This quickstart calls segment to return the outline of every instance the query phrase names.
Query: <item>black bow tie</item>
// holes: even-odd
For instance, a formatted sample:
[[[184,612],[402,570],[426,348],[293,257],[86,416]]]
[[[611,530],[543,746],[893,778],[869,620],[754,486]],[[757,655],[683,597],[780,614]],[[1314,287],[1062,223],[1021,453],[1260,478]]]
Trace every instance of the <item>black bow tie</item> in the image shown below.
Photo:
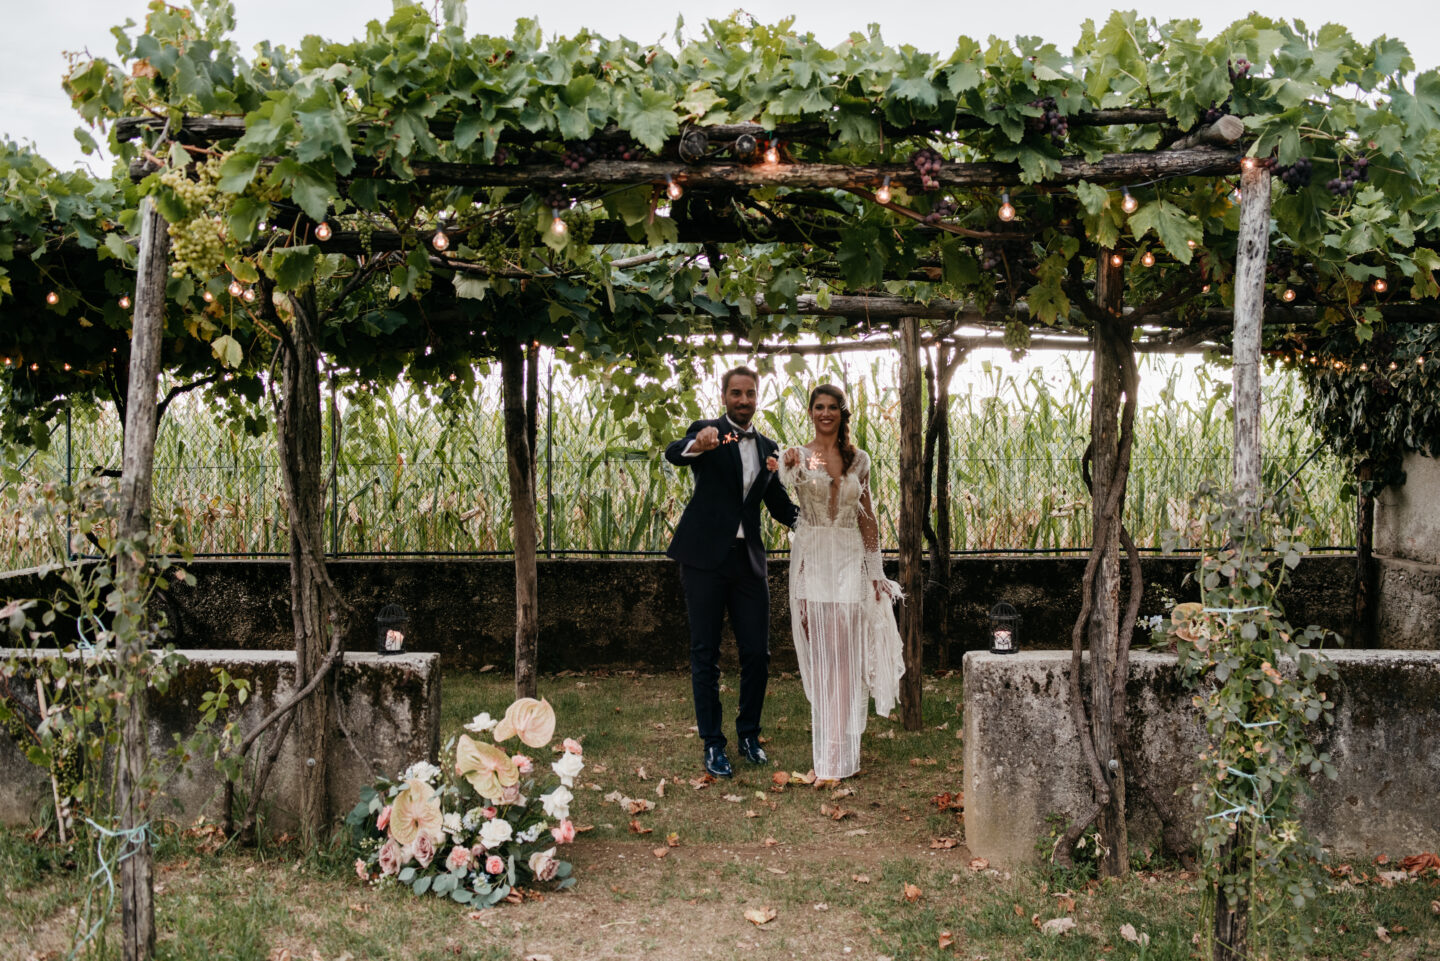
[[[757,436],[756,430],[752,429],[747,431],[739,431],[741,430],[734,431],[736,438],[741,440],[746,439],[755,439]]]

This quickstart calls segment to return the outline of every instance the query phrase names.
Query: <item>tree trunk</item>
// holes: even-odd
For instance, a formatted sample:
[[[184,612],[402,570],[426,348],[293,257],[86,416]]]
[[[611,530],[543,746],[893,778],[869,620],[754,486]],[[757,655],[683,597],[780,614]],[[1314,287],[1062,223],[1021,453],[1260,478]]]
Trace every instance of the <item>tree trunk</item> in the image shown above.
[[[280,457],[286,488],[290,535],[290,559],[297,690],[321,670],[331,641],[333,602],[325,576],[323,551],[322,436],[318,315],[312,294],[303,298],[292,298],[293,322],[282,355],[282,401],[279,409]],[[295,733],[303,762],[297,811],[302,836],[309,844],[319,840],[329,820],[327,759],[331,736],[334,672],[324,677],[315,692],[296,707]],[[268,284],[262,285],[262,296],[270,297],[273,292]]]
[[[1114,679],[1119,656],[1120,630],[1120,519],[1123,514],[1123,491],[1112,518],[1105,517],[1114,486],[1121,480],[1118,423],[1122,392],[1123,360],[1121,352],[1128,349],[1130,325],[1120,318],[1123,302],[1124,268],[1111,264],[1108,253],[1101,257],[1096,300],[1109,317],[1096,326],[1093,366],[1091,437],[1092,459],[1092,524],[1102,555],[1094,580],[1088,629],[1090,644],[1090,721],[1094,750],[1109,784],[1110,797],[1099,813],[1096,824],[1104,846],[1099,870],[1102,876],[1120,877],[1128,870],[1128,836],[1125,818],[1125,777],[1114,726],[1125,722],[1115,714]]]
[[[505,435],[512,510],[516,601],[515,668],[515,689],[517,698],[537,696],[538,606],[536,487],[534,456],[533,405],[527,392],[527,370],[532,370],[528,392],[537,390],[532,365],[526,361],[524,349],[518,339],[510,339],[501,347],[501,361]]]
[[[121,549],[116,556],[116,571],[132,629],[119,632],[124,646],[117,654],[122,672],[135,672],[128,680],[117,775],[119,830],[137,832],[122,847],[121,877],[122,955],[126,961],[152,958],[156,940],[153,897],[153,855],[145,829],[148,804],[143,783],[148,760],[146,681],[137,671],[146,653],[144,603],[139,596],[143,564],[148,563],[154,446],[157,432],[157,387],[164,316],[169,241],[166,222],[148,196],[140,204],[141,223],[120,488],[122,512],[116,529]]]
[[[1376,647],[1374,626],[1375,572],[1373,557],[1375,497],[1368,487],[1373,477],[1373,463],[1367,460],[1359,465],[1356,472],[1357,490],[1356,521],[1356,560],[1352,642],[1356,647],[1371,648]]]
[[[952,554],[949,459],[950,448],[949,389],[953,374],[965,352],[945,343],[936,346],[934,360],[927,356],[925,370],[929,402],[926,427],[923,470],[925,511],[924,535],[929,547],[929,575],[927,589],[937,606],[934,616],[934,635],[938,656],[938,668],[943,671],[951,668],[949,603],[951,598]]]
[[[1267,169],[1247,160],[1242,166],[1240,185],[1241,196],[1234,289],[1233,374],[1234,422],[1233,484],[1240,506],[1256,507],[1260,502],[1261,454],[1260,429],[1262,411],[1259,373],[1265,266],[1267,261],[1270,214],[1271,175]],[[1215,890],[1214,940],[1211,954],[1215,961],[1238,961],[1249,957],[1248,942],[1249,896],[1242,894],[1231,904],[1222,888]],[[1228,864],[1226,873],[1247,875],[1238,838],[1232,837],[1221,852],[1220,859]]]
[[[924,428],[922,408],[919,321],[914,317],[901,319],[900,416],[901,444],[899,462],[900,507],[898,519],[899,552],[899,582],[905,597],[899,612],[905,670],[900,689],[902,723],[907,730],[919,730],[923,725],[922,709],[923,667],[923,629],[922,528],[926,506],[923,502],[922,439]]]

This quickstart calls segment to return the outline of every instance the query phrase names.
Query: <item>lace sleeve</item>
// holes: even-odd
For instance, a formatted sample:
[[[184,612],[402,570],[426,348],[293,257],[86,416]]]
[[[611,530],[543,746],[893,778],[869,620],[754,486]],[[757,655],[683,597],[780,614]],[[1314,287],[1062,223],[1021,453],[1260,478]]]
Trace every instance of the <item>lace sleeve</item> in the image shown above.
[[[864,552],[862,566],[865,578],[876,584],[881,592],[893,599],[902,599],[904,595],[898,583],[885,577],[879,543],[878,519],[873,504],[869,482],[870,466],[868,455],[862,451],[858,451],[856,470],[861,492],[857,517]]]

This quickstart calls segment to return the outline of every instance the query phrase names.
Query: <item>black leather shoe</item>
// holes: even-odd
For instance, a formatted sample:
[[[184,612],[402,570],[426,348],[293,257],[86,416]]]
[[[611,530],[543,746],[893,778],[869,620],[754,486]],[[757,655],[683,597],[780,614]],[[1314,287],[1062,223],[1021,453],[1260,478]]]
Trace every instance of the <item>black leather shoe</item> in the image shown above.
[[[756,737],[742,737],[739,742],[740,752],[749,763],[757,765],[768,765],[771,761]]]
[[[733,769],[723,747],[706,747],[704,753],[704,766],[707,773],[718,778],[729,778],[733,776]]]

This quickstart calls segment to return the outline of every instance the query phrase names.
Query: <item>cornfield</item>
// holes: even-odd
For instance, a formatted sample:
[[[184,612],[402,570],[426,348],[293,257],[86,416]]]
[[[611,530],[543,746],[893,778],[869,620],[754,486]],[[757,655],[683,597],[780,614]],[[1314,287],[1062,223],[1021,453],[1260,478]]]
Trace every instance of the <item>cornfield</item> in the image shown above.
[[[329,462],[329,413],[326,423],[327,545],[334,554],[506,554],[512,547],[502,418],[496,384],[487,380],[466,405],[445,404],[397,390],[338,405],[338,457]],[[1067,362],[1059,375],[1023,374],[982,361],[961,372],[951,398],[952,532],[955,551],[1064,553],[1087,548],[1091,511],[1078,466],[1088,440],[1089,371]],[[639,425],[612,420],[604,413],[602,385],[569,379],[558,370],[541,396],[537,465],[542,552],[607,554],[664,551],[690,488],[690,480],[663,460],[660,444],[634,440]],[[177,399],[161,424],[156,448],[154,502],[175,520],[180,539],[201,556],[282,555],[287,549],[286,516],[273,434],[252,435],[216,418],[203,396]],[[1158,401],[1139,410],[1125,523],[1142,549],[1158,549],[1163,529],[1184,523],[1184,501],[1201,479],[1228,477],[1232,431],[1225,374],[1198,367],[1193,387],[1181,390],[1182,365],[1146,359],[1141,381],[1163,384]],[[811,436],[805,408],[809,385],[827,380],[844,385],[851,399],[853,440],[870,453],[884,547],[897,544],[899,412],[894,369],[880,359],[859,365],[830,358],[798,377],[764,377],[758,425],[783,443],[802,443]],[[57,542],[26,526],[23,507],[27,489],[120,464],[121,434],[113,410],[86,407],[55,426],[49,451],[0,451],[21,480],[0,483],[0,558],[10,570],[50,561]],[[1342,492],[1346,479],[1328,454],[1310,458],[1318,442],[1302,415],[1303,393],[1297,379],[1281,371],[1270,376],[1265,395],[1264,483],[1272,491],[1298,470],[1288,490],[1317,521],[1309,539],[1321,548],[1354,544],[1353,505]],[[784,532],[770,526],[771,548],[784,549]],[[718,411],[718,386],[711,384],[704,406]],[[686,425],[677,419],[671,430],[678,437]]]

